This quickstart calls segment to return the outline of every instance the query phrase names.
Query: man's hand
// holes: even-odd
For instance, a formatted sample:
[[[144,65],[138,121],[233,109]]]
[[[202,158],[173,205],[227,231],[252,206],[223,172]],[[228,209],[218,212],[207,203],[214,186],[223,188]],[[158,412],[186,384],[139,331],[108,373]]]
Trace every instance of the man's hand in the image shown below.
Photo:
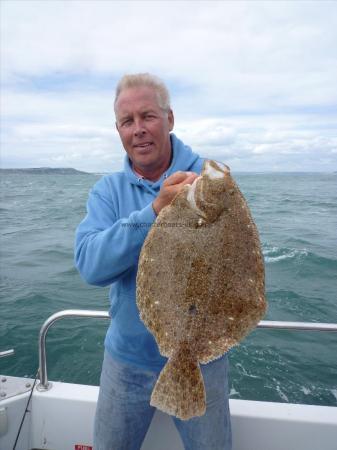
[[[192,184],[195,179],[199,176],[197,173],[192,172],[188,172],[178,171],[167,178],[163,183],[159,193],[152,205],[155,212],[158,215],[162,208],[170,204],[173,199],[183,187],[184,185],[188,184]]]

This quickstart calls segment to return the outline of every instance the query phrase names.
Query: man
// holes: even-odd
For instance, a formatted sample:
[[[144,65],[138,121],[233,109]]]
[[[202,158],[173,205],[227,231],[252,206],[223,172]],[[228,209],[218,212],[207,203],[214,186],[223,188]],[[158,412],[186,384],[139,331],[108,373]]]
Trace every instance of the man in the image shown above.
[[[151,392],[166,359],[160,355],[157,345],[153,337],[140,320],[135,298],[137,265],[141,248],[151,225],[163,207],[167,206],[185,184],[191,184],[201,171],[203,160],[173,134],[174,118],[170,105],[168,92],[164,84],[157,78],[148,74],[137,74],[122,77],[117,87],[115,101],[116,127],[126,152],[124,170],[104,177],[96,183],[89,196],[86,216],[77,229],[75,254],[76,264],[83,278],[89,283],[101,286],[111,285],[110,296],[111,305],[110,309],[111,321],[105,340],[105,350],[95,422],[94,439],[95,450],[136,450],[140,449],[155,410],[150,405]],[[226,356],[202,367],[207,397],[207,409],[204,416],[186,421],[174,419],[186,450],[229,450],[231,446],[231,435],[228,402],[227,371],[228,362]]]

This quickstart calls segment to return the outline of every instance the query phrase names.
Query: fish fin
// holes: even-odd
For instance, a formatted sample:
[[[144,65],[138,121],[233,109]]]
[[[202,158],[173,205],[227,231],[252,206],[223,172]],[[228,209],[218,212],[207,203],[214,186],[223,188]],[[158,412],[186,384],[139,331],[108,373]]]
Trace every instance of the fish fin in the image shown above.
[[[160,374],[152,393],[150,404],[155,407],[171,415],[173,415],[183,420],[187,420],[195,416],[201,416],[205,413],[206,407],[206,397],[204,384],[200,368],[198,362],[191,354],[190,350],[185,347],[182,347],[170,357]]]

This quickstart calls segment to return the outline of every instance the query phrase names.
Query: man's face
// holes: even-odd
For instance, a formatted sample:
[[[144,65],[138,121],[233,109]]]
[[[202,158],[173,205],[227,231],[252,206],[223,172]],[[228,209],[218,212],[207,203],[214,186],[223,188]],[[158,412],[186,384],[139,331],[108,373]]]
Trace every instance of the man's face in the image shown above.
[[[172,111],[166,112],[159,107],[156,92],[150,87],[144,86],[125,89],[119,95],[116,105],[116,126],[120,136],[123,145],[136,170],[141,174],[151,179],[151,174],[157,175],[165,171],[169,164],[171,153],[171,147],[169,133],[173,128],[174,120]]]

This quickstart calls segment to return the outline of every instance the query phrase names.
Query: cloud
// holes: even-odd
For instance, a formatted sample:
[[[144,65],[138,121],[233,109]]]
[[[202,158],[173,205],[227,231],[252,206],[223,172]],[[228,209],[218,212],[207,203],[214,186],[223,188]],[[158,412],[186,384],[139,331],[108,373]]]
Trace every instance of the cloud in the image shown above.
[[[115,130],[112,105],[114,88],[121,74],[133,71],[151,71],[162,77],[168,84],[175,113],[177,134],[198,151],[214,157],[228,159],[237,170],[298,169],[337,170],[336,154],[337,92],[335,85],[337,74],[337,5],[332,2],[216,2],[90,1],[80,2],[56,1],[14,1],[2,3],[2,55],[1,62],[2,88],[2,165],[38,165],[43,161],[47,164],[73,164],[85,170],[101,170],[111,163],[111,170],[121,164],[123,152]]]

